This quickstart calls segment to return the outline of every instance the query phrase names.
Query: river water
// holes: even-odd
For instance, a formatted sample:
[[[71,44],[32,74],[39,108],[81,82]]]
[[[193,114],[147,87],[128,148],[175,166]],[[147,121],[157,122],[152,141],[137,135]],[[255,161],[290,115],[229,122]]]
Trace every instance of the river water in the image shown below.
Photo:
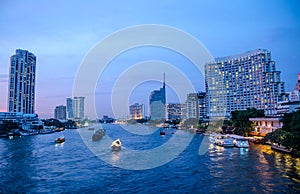
[[[100,142],[106,142],[106,137],[99,142],[87,143],[82,132],[93,134],[88,129],[66,130],[61,133],[5,139],[0,139],[0,193],[106,193],[156,193],[160,192],[169,193],[285,193],[300,193],[300,159],[284,154],[272,151],[269,146],[251,144],[249,148],[225,148],[209,144],[206,151],[199,155],[199,148],[204,140],[204,136],[177,130],[180,136],[191,139],[190,144],[178,155],[172,160],[162,165],[144,170],[135,170],[121,168],[124,161],[134,166],[143,163],[139,157],[126,157],[130,154],[129,150],[146,150],[153,149],[170,141],[177,132],[171,129],[166,130],[166,136],[159,136],[159,130],[149,131],[150,135],[143,134],[135,135],[127,132],[118,125],[104,125],[107,135],[113,139],[119,137],[122,141],[124,148],[118,153],[112,153],[109,146],[104,146]],[[62,144],[55,144],[53,140],[63,134],[67,141]],[[167,152],[158,154],[156,161],[161,161],[168,156]],[[110,163],[100,157],[105,155],[111,157],[112,161],[119,161]],[[99,148],[101,153],[94,152],[91,148],[92,144]],[[182,143],[180,139],[174,143],[175,147]]]

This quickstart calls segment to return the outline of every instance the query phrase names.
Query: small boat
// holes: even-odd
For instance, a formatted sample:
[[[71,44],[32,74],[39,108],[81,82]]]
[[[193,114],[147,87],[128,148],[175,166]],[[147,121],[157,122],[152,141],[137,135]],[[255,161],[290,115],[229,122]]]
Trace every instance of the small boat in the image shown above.
[[[63,137],[59,138],[56,138],[55,143],[61,143],[65,142],[65,138]]]
[[[292,151],[292,150],[280,145],[272,144],[271,147],[271,149],[281,152],[286,153],[291,153]]]
[[[93,135],[92,136],[92,140],[94,141],[98,141],[102,139],[105,134],[105,130],[104,129],[100,129],[96,131],[95,131]]]
[[[220,146],[227,147],[234,147],[234,142],[233,144],[234,139],[231,137],[223,135],[224,136],[218,136],[215,141],[215,144]]]
[[[237,135],[230,135],[230,137],[234,138],[233,144],[235,144],[233,145],[239,148],[248,148],[249,146],[248,139],[245,137]]]
[[[167,134],[163,131],[160,131],[160,135],[165,135]]]
[[[111,145],[112,151],[120,151],[121,149],[122,144],[119,138],[117,140],[113,141]]]

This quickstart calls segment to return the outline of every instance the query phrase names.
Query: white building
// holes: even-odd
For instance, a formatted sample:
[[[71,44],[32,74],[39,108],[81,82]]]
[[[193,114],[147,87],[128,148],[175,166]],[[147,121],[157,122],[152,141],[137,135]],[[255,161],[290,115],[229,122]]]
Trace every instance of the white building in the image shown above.
[[[206,64],[205,67],[205,73],[206,87],[208,102],[209,117],[229,117],[231,112],[235,110],[243,110],[250,108],[264,109],[266,114],[276,114],[276,110],[277,102],[284,100],[285,91],[284,90],[284,84],[280,78],[280,71],[276,70],[275,63],[271,58],[271,52],[264,49],[260,49],[236,55],[226,57],[216,58],[215,62]]]
[[[280,128],[282,128],[283,124],[280,119],[281,118],[270,118],[264,117],[266,118],[250,118],[248,119],[254,123],[254,125],[255,131],[249,134],[251,135],[264,136],[268,133],[272,132]]]
[[[84,117],[84,99],[86,98],[82,97],[74,97],[73,100],[73,108],[74,118],[77,119],[83,119]]]

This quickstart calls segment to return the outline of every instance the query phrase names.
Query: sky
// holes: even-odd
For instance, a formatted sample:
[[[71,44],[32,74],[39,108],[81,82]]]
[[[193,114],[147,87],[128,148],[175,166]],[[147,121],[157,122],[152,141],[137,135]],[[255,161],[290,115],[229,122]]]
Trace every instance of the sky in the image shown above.
[[[285,91],[292,91],[295,86],[300,68],[298,57],[300,45],[300,2],[285,0],[232,0],[222,1],[218,0],[202,1],[137,1],[67,1],[53,0],[49,1],[27,0],[0,0],[0,111],[7,111],[7,92],[10,57],[14,54],[16,49],[24,49],[34,53],[37,57],[36,111],[42,119],[53,117],[54,107],[66,103],[66,98],[73,96],[73,83],[80,66],[89,52],[97,43],[116,31],[136,25],[152,24],[167,25],[181,30],[188,33],[200,41],[207,49],[213,57],[219,57],[237,54],[256,49],[263,48],[271,51],[272,58],[276,63],[277,70],[281,71],[281,80],[285,82]],[[161,48],[146,46],[147,47],[129,50],[113,59],[99,80],[95,90],[97,114],[113,116],[109,100],[112,94],[112,89],[117,79],[133,65],[146,60],[156,60],[165,61],[180,69],[189,79],[197,91],[204,90],[203,75],[195,69],[189,60],[177,53]],[[148,80],[133,88],[127,103],[131,104],[137,102],[147,104],[150,92],[162,86],[159,80]],[[179,101],[174,90],[168,85],[167,92],[167,102],[173,102]],[[167,85],[174,77],[166,72],[166,79]],[[160,74],[162,82],[163,69],[157,69],[156,73]],[[124,117],[128,111],[123,110]],[[144,76],[137,72],[137,76]],[[89,109],[85,112],[89,116]]]

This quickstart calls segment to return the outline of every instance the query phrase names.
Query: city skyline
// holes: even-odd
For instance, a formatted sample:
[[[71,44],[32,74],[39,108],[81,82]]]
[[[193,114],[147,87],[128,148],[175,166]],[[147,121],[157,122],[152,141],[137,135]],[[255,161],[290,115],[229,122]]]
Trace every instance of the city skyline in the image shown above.
[[[220,1],[182,3],[162,2],[143,3],[136,1],[131,3],[121,2],[117,5],[112,3],[96,2],[88,4],[86,3],[74,2],[71,9],[68,2],[52,1],[36,2],[9,1],[0,3],[0,23],[3,28],[0,33],[0,45],[2,49],[0,53],[0,86],[1,90],[0,111],[7,111],[7,101],[9,62],[9,57],[19,48],[28,50],[37,56],[36,111],[41,117],[52,117],[54,107],[60,104],[64,104],[66,97],[72,96],[72,89],[74,78],[82,60],[87,53],[96,43],[115,31],[126,27],[152,23],[173,26],[189,33],[201,41],[211,53],[214,58],[221,56],[227,56],[260,48],[264,48],[272,52],[272,59],[276,62],[277,70],[281,71],[281,80],[285,82],[285,91],[292,91],[298,74],[300,70],[297,58],[297,50],[300,41],[298,35],[300,31],[299,3],[295,1],[245,1],[241,2],[235,1],[218,2]],[[143,50],[138,50],[130,52],[114,61],[129,66],[139,61],[155,57],[179,66],[186,66],[187,61],[167,51],[159,49],[147,48]],[[197,91],[204,91],[202,77],[187,67],[186,72]],[[97,95],[109,96],[111,91],[107,88],[112,86],[111,80],[102,80],[106,88],[99,87],[101,91],[96,91]],[[134,101],[144,104],[148,104],[142,93],[142,88],[136,88],[136,95],[128,101]],[[108,73],[113,81],[120,76],[120,71],[112,67]],[[148,92],[154,90],[160,83],[145,83]],[[112,116],[111,111],[104,105],[100,105],[102,109],[99,114],[108,114]],[[167,102],[173,102],[177,100],[170,93],[168,88]],[[27,22],[23,23],[19,18],[24,18],[31,24],[29,28]],[[265,7],[269,7],[266,15]],[[173,61],[179,61],[178,65]]]

